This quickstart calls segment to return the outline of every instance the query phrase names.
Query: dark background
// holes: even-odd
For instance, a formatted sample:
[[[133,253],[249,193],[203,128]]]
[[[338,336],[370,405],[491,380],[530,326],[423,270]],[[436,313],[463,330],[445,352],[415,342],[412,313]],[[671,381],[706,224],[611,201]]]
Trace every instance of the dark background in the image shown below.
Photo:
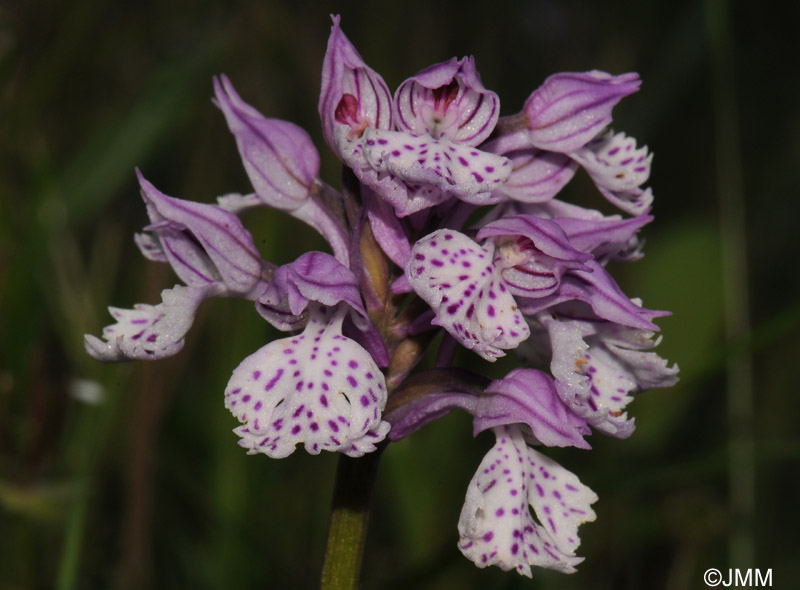
[[[659,352],[682,366],[680,385],[643,394],[630,406],[639,428],[627,442],[591,436],[592,450],[547,451],[600,495],[597,521],[581,527],[583,564],[573,576],[535,569],[533,581],[493,568],[478,570],[458,552],[456,525],[467,483],[492,441],[490,434],[472,439],[469,417],[453,415],[388,448],[381,467],[364,566],[364,588],[703,588],[702,574],[709,567],[772,569],[774,588],[798,584],[798,384],[798,176],[800,124],[795,2],[770,10],[750,2],[596,1],[342,3],[325,7],[311,2],[121,2],[44,0],[0,4],[0,588],[314,588],[320,567],[336,456],[297,453],[281,461],[243,454],[231,432],[237,421],[223,408],[222,391],[237,362],[277,335],[243,301],[215,300],[205,303],[181,355],[154,364],[99,365],[84,354],[81,337],[111,323],[104,307],[158,301],[159,292],[177,282],[167,266],[145,262],[131,238],[147,221],[133,170],[136,165],[166,194],[207,202],[221,194],[251,190],[222,116],[210,103],[212,74],[227,73],[244,99],[268,116],[290,120],[308,129],[323,157],[323,178],[336,186],[339,166],[321,138],[316,105],[331,12],[341,13],[343,30],[392,89],[419,69],[454,56],[474,55],[485,85],[500,94],[503,114],[512,114],[547,76],[558,71],[638,71],[643,88],[616,107],[614,124],[654,150],[655,221],[644,230],[646,259],[611,269],[628,295],[643,297],[646,306],[675,312],[660,321],[665,337]],[[257,210],[244,218],[265,258],[282,264],[323,243],[312,232],[282,214]],[[564,195],[611,212],[581,173]],[[80,401],[100,387],[100,403]]]

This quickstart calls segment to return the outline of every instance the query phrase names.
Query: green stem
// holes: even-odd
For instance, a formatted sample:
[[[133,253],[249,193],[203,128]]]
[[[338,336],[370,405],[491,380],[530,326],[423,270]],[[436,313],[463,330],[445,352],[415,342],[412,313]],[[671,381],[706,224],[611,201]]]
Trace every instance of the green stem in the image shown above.
[[[370,502],[381,456],[386,444],[380,444],[376,451],[356,459],[341,455],[338,462],[327,541],[320,586],[321,590],[351,590],[358,587],[369,515]]]

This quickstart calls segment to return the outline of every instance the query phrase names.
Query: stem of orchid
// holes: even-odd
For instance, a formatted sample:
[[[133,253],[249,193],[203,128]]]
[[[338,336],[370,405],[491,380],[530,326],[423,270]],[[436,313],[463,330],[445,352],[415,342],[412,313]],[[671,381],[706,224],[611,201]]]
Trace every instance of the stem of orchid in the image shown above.
[[[352,458],[342,454],[338,461],[327,541],[320,586],[321,590],[351,590],[358,587],[360,575],[372,494],[381,456],[386,444],[380,444],[375,451],[360,458]]]

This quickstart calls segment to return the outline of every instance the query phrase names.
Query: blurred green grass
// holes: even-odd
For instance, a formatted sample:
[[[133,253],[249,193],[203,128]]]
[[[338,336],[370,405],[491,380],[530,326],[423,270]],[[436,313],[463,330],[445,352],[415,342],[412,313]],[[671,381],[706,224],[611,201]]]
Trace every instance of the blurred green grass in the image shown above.
[[[152,302],[174,281],[168,270],[142,261],[130,237],[147,221],[132,172],[136,165],[167,194],[203,201],[249,186],[222,118],[210,102],[212,75],[225,71],[246,99],[269,116],[291,120],[309,130],[323,156],[323,178],[336,185],[337,164],[321,139],[316,111],[319,75],[329,28],[328,12],[308,2],[152,2],[104,4],[96,0],[61,3],[47,1],[0,6],[0,588],[315,587],[322,555],[335,458],[297,453],[281,462],[242,454],[231,431],[236,422],[222,406],[222,390],[238,362],[275,335],[244,301],[208,301],[180,356],[151,365],[101,366],[84,355],[82,333],[96,333],[109,322],[104,306]],[[797,247],[799,119],[795,80],[786,80],[796,54],[787,31],[797,16],[734,2],[721,16],[730,20],[733,44],[728,48],[742,149],[737,169],[718,173],[742,176],[753,334],[725,344],[715,114],[706,15],[695,2],[595,3],[584,0],[521,3],[412,2],[377,6],[343,1],[337,8],[348,36],[392,87],[424,66],[457,55],[474,54],[485,84],[500,93],[505,114],[512,113],[548,74],[562,70],[639,71],[644,88],[615,110],[616,124],[654,149],[655,222],[645,229],[646,259],[615,270],[626,292],[675,315],[664,319],[661,353],[682,366],[682,382],[674,389],[645,393],[631,406],[639,428],[630,441],[594,439],[591,453],[559,450],[552,455],[599,493],[598,520],[582,528],[584,562],[572,577],[537,570],[532,581],[494,569],[477,570],[458,553],[456,525],[466,485],[491,440],[471,435],[467,417],[453,415],[388,449],[382,464],[365,560],[365,588],[699,588],[706,567],[772,567],[777,588],[798,580],[797,544],[798,392],[792,362],[799,352],[800,280],[788,261]],[[736,428],[727,420],[725,362],[749,357],[754,361],[755,513],[742,515],[730,512],[729,441]],[[266,259],[284,263],[320,239],[304,227],[275,213],[256,212],[245,219]],[[729,563],[728,535],[744,526],[755,547],[754,564]],[[79,400],[82,379],[98,383],[105,394],[97,405]],[[584,199],[584,185],[578,183],[571,196]]]

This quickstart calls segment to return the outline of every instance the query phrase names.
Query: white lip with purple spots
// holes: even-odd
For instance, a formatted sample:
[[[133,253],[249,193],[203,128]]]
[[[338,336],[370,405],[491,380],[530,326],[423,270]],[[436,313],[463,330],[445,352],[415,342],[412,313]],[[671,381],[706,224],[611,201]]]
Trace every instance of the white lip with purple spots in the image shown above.
[[[389,424],[381,421],[381,412],[385,405],[387,393],[383,375],[368,352],[355,342],[341,335],[342,319],[346,310],[342,307],[335,311],[315,305],[303,334],[274,341],[248,357],[235,369],[225,392],[225,406],[244,424],[234,429],[241,439],[239,444],[248,449],[248,454],[263,453],[274,458],[281,458],[293,453],[297,444],[303,443],[308,453],[317,454],[323,450],[341,452],[354,458],[372,451],[388,432]]]

